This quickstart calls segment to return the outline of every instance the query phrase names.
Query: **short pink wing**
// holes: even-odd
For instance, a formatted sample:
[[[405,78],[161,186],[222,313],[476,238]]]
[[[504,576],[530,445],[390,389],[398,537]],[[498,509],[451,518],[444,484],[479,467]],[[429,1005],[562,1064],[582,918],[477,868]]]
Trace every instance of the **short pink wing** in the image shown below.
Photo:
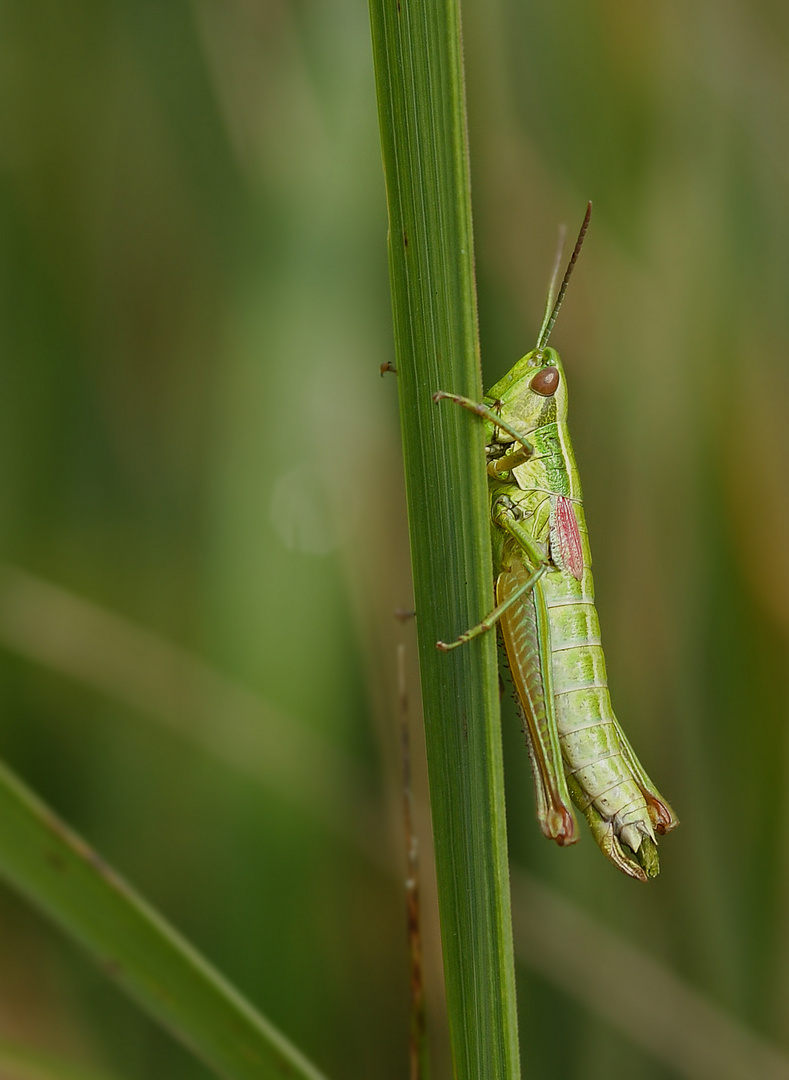
[[[564,496],[557,496],[553,518],[553,527],[551,540],[554,551],[554,558],[557,564],[568,570],[577,580],[581,580],[583,576],[583,552],[579,527],[572,501]]]

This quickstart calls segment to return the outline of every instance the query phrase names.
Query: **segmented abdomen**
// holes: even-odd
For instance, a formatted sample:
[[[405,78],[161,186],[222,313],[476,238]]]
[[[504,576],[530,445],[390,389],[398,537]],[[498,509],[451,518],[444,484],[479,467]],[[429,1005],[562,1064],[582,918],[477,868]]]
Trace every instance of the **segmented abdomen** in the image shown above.
[[[582,506],[576,502],[574,509],[577,517],[584,556],[584,567],[581,581],[568,572],[547,573],[542,580],[549,620],[556,718],[562,751],[568,772],[575,776],[588,801],[581,809],[592,803],[604,818],[613,822],[616,833],[634,850],[638,849],[642,834],[652,835],[651,821],[646,802],[623,751],[611,705],[594,596],[588,543]]]

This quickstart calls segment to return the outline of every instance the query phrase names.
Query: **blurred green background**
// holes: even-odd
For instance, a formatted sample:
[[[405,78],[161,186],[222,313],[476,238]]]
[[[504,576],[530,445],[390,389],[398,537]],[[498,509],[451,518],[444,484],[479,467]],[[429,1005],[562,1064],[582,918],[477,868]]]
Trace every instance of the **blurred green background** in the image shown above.
[[[414,728],[418,729],[413,630],[392,615],[411,604],[394,377],[377,374],[392,352],[385,244],[386,222],[366,6],[362,0],[45,0],[0,6],[0,700],[0,753],[332,1077],[406,1076],[408,1011],[396,702],[395,645],[407,643]],[[789,12],[778,0],[563,0],[466,0],[464,17],[484,379],[488,386],[535,342],[559,221],[575,230],[588,197],[596,204],[591,233],[554,337],[572,381],[572,423],[593,545],[599,605],[615,708],[647,768],[683,823],[661,846],[662,877],[645,888],[615,874],[587,837],[571,852],[546,844],[535,824],[528,760],[510,703],[504,715],[512,860],[552,893],[515,892],[525,1073],[532,1078],[766,1077],[763,1042],[775,1047],[775,1076],[789,1075],[789,816],[786,798],[789,600]],[[6,890],[0,894],[0,1035],[123,1078],[200,1078],[206,1071],[119,996],[81,954]],[[423,853],[428,984],[437,1076],[447,1076],[423,769],[415,732],[415,772]],[[654,1026],[631,1017],[605,982],[621,968],[595,952],[612,929],[634,947],[623,998],[641,1001]],[[586,975],[569,969],[560,896],[594,920],[575,954]],[[694,1040],[716,1044],[731,1072],[696,1063]],[[714,1010],[716,1039],[685,1003],[683,985]],[[672,974],[659,1000],[646,979],[650,960]],[[659,1026],[675,1010],[671,1037]]]

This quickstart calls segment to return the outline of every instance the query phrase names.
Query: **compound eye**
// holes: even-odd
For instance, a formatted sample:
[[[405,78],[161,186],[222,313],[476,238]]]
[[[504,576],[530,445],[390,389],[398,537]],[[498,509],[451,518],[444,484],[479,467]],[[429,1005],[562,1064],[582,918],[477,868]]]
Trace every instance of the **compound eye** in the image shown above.
[[[532,379],[530,385],[531,389],[542,396],[550,396],[554,394],[558,387],[560,379],[559,372],[557,368],[553,366],[549,366],[540,370]]]

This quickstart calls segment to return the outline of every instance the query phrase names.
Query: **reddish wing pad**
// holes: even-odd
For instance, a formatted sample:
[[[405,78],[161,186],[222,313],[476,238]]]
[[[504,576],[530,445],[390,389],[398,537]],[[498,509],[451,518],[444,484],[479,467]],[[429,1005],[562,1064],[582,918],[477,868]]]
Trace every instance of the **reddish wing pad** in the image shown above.
[[[557,566],[568,571],[579,581],[583,578],[583,553],[580,532],[572,501],[564,496],[557,496],[552,516],[551,539],[551,548],[553,559]]]

